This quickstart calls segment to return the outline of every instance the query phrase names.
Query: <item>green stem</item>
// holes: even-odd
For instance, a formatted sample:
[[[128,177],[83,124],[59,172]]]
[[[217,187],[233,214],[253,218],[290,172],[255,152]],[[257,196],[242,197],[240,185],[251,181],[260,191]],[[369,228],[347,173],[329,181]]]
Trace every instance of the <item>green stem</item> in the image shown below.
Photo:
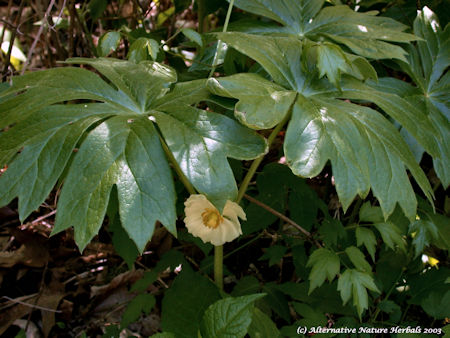
[[[253,238],[251,239],[247,242],[223,256],[224,259],[226,259],[247,246],[254,242],[260,238],[264,235],[264,232],[261,232]],[[204,271],[208,269],[209,267],[213,265],[213,262],[210,263],[203,266],[198,270],[203,271]]]
[[[173,167],[179,178],[190,194],[195,194],[197,193],[195,189],[184,174],[173,154],[168,147],[164,140],[161,136],[159,136],[162,147],[166,155]]]
[[[410,309],[411,304],[409,303],[406,308],[402,315],[400,322],[401,323],[403,323],[405,319],[409,309]]]
[[[220,290],[223,290],[223,245],[219,245],[221,246],[214,246],[214,279],[217,286]]]
[[[214,246],[214,279],[217,286],[220,290],[223,290],[223,245],[219,246]],[[218,56],[220,55],[222,44],[220,40],[218,40],[218,46],[214,58],[213,63],[213,67],[208,77],[211,77],[214,73]],[[231,0],[228,9],[223,29],[223,32],[226,32],[230,18],[234,2],[234,0]]]
[[[205,11],[205,0],[198,0],[197,3],[197,7],[198,7],[197,11],[198,19],[198,33],[202,34],[203,32],[204,34],[204,29]]]
[[[358,198],[353,209],[351,214],[349,218],[348,224],[351,224],[355,222],[355,220],[359,213],[359,211],[362,205],[363,201],[361,198]]]
[[[239,204],[246,192],[247,188],[255,173],[264,158],[265,155],[263,155],[258,158],[254,160],[249,169],[241,184],[239,189],[238,194],[236,201]],[[275,139],[277,135],[289,120],[291,116],[294,102],[290,107],[288,112],[284,118],[273,130],[269,136],[267,140],[267,147],[269,148]],[[295,102],[296,98],[292,101]]]
[[[398,282],[402,276],[403,274],[403,268],[400,273],[390,289],[389,290],[385,296],[383,300],[384,301],[388,300],[389,297],[395,288]],[[378,316],[380,311],[380,307],[377,307],[373,316],[373,318],[371,321],[372,323],[376,321],[377,317]]]
[[[264,234],[264,232],[260,232],[259,234],[247,242],[230,252],[225,255],[224,258],[227,258],[244,248],[257,240]]]
[[[216,64],[218,60],[220,54],[222,50],[222,41],[218,40],[217,44],[217,48],[213,61],[212,68],[208,77],[209,79],[213,75],[216,69]],[[226,32],[228,27],[228,25],[230,18],[234,2],[234,0],[231,0],[228,9],[225,21],[222,32]]]

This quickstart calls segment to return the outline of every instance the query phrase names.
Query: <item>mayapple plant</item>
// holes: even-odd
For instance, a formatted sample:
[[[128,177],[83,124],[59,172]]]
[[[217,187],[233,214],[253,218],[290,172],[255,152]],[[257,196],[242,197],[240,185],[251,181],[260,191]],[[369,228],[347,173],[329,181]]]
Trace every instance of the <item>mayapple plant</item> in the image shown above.
[[[54,233],[73,226],[75,230],[75,239],[81,251],[97,233],[103,221],[113,186],[117,188],[121,224],[141,252],[152,235],[155,222],[159,221],[176,236],[175,190],[169,162],[174,166],[181,179],[209,198],[222,211],[227,200],[236,199],[237,187],[227,157],[250,160],[266,153],[266,143],[261,136],[226,116],[193,107],[192,104],[208,98],[209,94],[205,87],[205,79],[171,85],[176,82],[176,73],[172,68],[155,62],[145,61],[138,64],[127,61],[101,58],[97,59],[73,59],[66,62],[92,65],[107,81],[90,71],[79,68],[61,68],[32,73],[13,79],[12,86],[1,93],[1,126],[15,125],[1,136],[0,162],[10,164],[0,180],[0,204],[5,205],[18,195],[20,220],[23,220],[44,201],[61,176],[64,182],[58,204],[58,210]],[[60,104],[72,100],[85,100],[75,104]]]
[[[377,16],[374,12],[360,13],[342,5],[330,5],[321,0],[231,0],[224,31],[207,35],[226,45],[255,62],[254,71],[179,83],[175,69],[154,61],[133,62],[108,58],[75,58],[67,60],[65,64],[84,66],[50,69],[12,78],[11,84],[0,92],[0,164],[9,166],[0,178],[0,205],[5,205],[18,196],[20,220],[24,221],[45,199],[57,184],[63,186],[58,200],[55,233],[73,226],[78,247],[82,251],[100,229],[112,195],[117,201],[121,225],[141,253],[151,238],[157,220],[176,237],[176,196],[172,171],[191,195],[185,203],[185,223],[189,233],[215,245],[215,275],[218,286],[222,286],[222,245],[243,234],[239,219],[246,220],[246,214],[239,204],[262,161],[279,132],[286,128],[283,149],[287,165],[296,176],[311,178],[320,174],[327,163],[331,164],[336,191],[345,212],[358,195],[363,200],[372,192],[380,207],[363,206],[359,218],[378,231],[387,248],[406,251],[405,241],[396,225],[390,221],[398,205],[410,223],[417,255],[430,243],[448,250],[448,243],[442,243],[432,216],[422,221],[418,215],[418,201],[410,180],[411,175],[432,206],[435,193],[418,162],[425,151],[432,156],[436,173],[445,189],[450,184],[449,111],[449,26],[441,28],[435,15],[426,7],[418,13],[412,34],[405,32],[408,27],[390,18]],[[378,295],[385,290],[378,283],[360,247],[364,246],[374,263],[377,242],[372,228],[356,225],[355,242],[338,253],[331,244],[317,242],[305,265],[310,269],[308,295],[328,281],[338,280],[336,288],[344,304],[352,298],[359,319],[369,307],[369,293]],[[389,77],[379,78],[373,63],[392,61],[411,78],[412,84]],[[205,336],[216,336],[214,311],[234,306],[233,298],[207,310],[199,328]],[[253,160],[239,187],[227,159]],[[225,32],[233,5],[265,20],[247,19],[230,23],[230,32]],[[233,100],[234,118],[211,110],[224,98]],[[248,308],[260,295],[241,300],[242,310],[264,323],[266,315]],[[237,336],[245,336],[251,320],[244,323]],[[297,312],[311,312],[302,305]],[[267,139],[262,136],[261,130],[268,130]]]

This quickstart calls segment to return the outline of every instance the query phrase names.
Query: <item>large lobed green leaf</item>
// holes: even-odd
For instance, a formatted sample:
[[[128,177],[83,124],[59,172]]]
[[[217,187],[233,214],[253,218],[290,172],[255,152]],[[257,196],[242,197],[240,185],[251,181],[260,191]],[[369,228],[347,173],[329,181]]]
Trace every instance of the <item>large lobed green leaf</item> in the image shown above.
[[[55,105],[33,115],[16,125],[11,132],[5,132],[0,135],[0,143],[2,147],[0,151],[0,163],[11,163],[7,170],[0,178],[0,206],[9,203],[14,197],[19,196],[19,213],[21,222],[42,203],[56,183],[68,161],[76,144],[83,133],[89,126],[103,118],[108,116],[110,107],[106,108],[105,104],[90,104],[88,105],[66,107],[59,105]],[[14,156],[23,146],[21,153],[11,162]]]
[[[175,84],[177,76],[172,68],[155,62],[145,61],[138,64],[114,59],[101,58],[97,59],[69,59],[68,63],[83,63],[92,66],[105,77],[106,81],[92,72],[78,68],[62,68],[32,73],[21,77],[15,77],[11,86],[0,93],[0,126],[14,125],[0,136],[0,162],[10,167],[0,178],[0,204],[5,205],[18,196],[20,219],[24,219],[43,202],[60,177],[65,180],[58,204],[55,232],[74,226],[76,242],[82,250],[98,231],[102,223],[113,186],[117,187],[120,219],[123,227],[141,252],[152,235],[155,222],[159,221],[171,232],[175,234],[175,192],[170,168],[160,140],[166,143],[186,176],[198,191],[205,194],[221,210],[227,200],[233,200],[237,194],[236,182],[226,158],[253,159],[266,152],[266,143],[262,137],[231,119],[222,115],[194,108],[190,106],[209,97],[204,80]],[[93,100],[99,103],[54,104],[72,100]]]
[[[287,114],[292,113],[287,130],[284,146],[287,163],[296,175],[311,177],[318,175],[330,159],[338,193],[344,209],[348,208],[356,195],[366,197],[370,189],[380,202],[385,218],[393,212],[397,202],[411,220],[415,218],[417,202],[405,168],[409,170],[430,201],[432,200],[432,190],[425,175],[416,162],[412,153],[394,125],[378,112],[370,108],[341,100],[347,98],[370,100],[381,106],[386,112],[396,118],[435,154],[439,156],[437,143],[427,138],[436,131],[432,124],[418,109],[395,94],[387,95],[355,79],[347,79],[342,84],[342,91],[338,91],[326,81],[310,70],[304,62],[304,43],[291,37],[279,37],[261,36],[238,33],[218,34],[220,39],[259,62],[273,79],[274,83],[252,74],[239,74],[224,78],[210,79],[207,87],[215,94],[240,99],[234,110],[241,122],[252,128],[270,128]],[[259,105],[257,109],[242,109],[249,107],[265,93],[271,93],[264,97],[264,105]],[[424,123],[419,127],[417,121],[418,115]]]
[[[235,0],[234,5],[244,10],[273,20],[280,24],[272,24],[267,22],[246,20],[232,24],[232,29],[249,33],[283,36],[289,36],[306,42],[311,41],[305,46],[316,49],[316,65],[322,75],[326,74],[330,81],[338,87],[338,80],[341,72],[354,75],[355,68],[371,69],[372,76],[374,71],[371,65],[366,61],[363,67],[361,59],[365,58],[376,59],[392,59],[405,60],[406,51],[392,42],[407,43],[417,39],[414,35],[405,33],[407,26],[387,17],[376,16],[377,12],[362,13],[354,11],[347,6],[324,6],[324,0]],[[346,56],[345,50],[349,50],[353,53]],[[355,61],[355,55],[364,57]]]
[[[176,234],[175,193],[169,167],[160,143],[156,130],[146,117],[141,116],[131,119],[127,116],[117,116],[103,122],[90,132],[81,146],[66,178],[58,206],[58,210],[54,233],[73,225],[75,232],[75,239],[81,249],[96,235],[102,224],[113,185],[117,186],[121,222],[141,252],[153,233],[155,221],[159,220],[171,233]]]

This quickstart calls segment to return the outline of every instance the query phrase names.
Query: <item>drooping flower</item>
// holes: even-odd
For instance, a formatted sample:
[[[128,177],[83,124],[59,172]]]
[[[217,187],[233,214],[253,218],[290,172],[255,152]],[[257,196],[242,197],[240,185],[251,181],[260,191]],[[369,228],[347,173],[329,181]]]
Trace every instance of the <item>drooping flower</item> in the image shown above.
[[[242,208],[235,202],[227,201],[221,215],[216,207],[203,195],[195,194],[189,197],[185,203],[185,212],[186,216],[184,221],[189,232],[193,235],[200,238],[205,243],[209,242],[217,246],[222,245],[226,242],[230,242],[242,234],[241,226],[238,217],[246,221],[246,215]]]

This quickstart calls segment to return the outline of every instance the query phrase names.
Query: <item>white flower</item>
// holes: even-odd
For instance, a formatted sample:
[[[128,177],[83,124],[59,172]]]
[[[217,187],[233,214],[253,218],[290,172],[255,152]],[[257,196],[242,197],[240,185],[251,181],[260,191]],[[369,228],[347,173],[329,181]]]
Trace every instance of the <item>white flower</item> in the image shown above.
[[[226,242],[230,242],[242,234],[241,226],[238,217],[246,221],[246,215],[242,208],[235,202],[227,201],[223,210],[222,216],[217,209],[204,195],[194,194],[189,197],[185,203],[185,212],[186,216],[184,221],[189,232],[193,235],[202,239],[203,242],[209,242],[217,246],[222,245]]]

